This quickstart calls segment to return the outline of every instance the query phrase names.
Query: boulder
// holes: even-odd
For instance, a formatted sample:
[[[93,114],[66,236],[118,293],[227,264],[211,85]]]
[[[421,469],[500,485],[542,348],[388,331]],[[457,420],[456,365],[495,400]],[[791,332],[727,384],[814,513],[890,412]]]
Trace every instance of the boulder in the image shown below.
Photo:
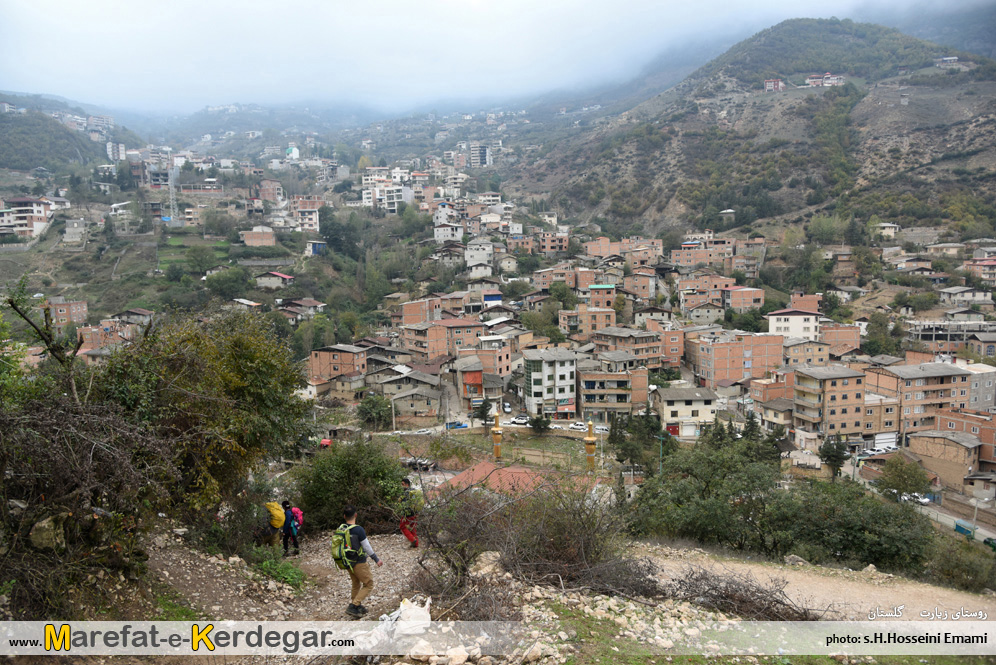
[[[868,566],[864,568],[862,572],[867,573],[873,573],[877,572],[877,567],[873,564],[869,564]]]
[[[70,513],[61,513],[51,516],[34,524],[29,534],[30,541],[33,547],[40,550],[62,550],[66,548],[64,525],[65,520],[69,517]]]
[[[810,565],[807,561],[800,557],[799,556],[790,554],[790,555],[785,556],[784,561],[786,564],[793,565]]]
[[[446,655],[449,665],[464,665],[469,658],[469,654],[463,646],[460,646],[447,650]]]
[[[471,575],[480,577],[499,574],[501,572],[500,553],[493,551],[488,551],[480,554],[477,560],[469,571]]]

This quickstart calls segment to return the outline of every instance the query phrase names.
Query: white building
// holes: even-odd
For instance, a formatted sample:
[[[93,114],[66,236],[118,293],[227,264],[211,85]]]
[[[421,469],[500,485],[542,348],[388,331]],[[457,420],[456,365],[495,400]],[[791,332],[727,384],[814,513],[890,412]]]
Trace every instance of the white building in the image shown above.
[[[523,350],[524,370],[525,400],[527,412],[531,415],[542,415],[548,418],[565,420],[574,418],[576,411],[576,382],[575,377],[577,357],[574,352],[559,348],[538,350],[530,349]]]
[[[818,312],[797,309],[785,309],[771,312],[765,316],[769,323],[769,332],[775,334],[781,334],[787,337],[795,337],[815,341],[819,339],[819,323],[822,315]]]

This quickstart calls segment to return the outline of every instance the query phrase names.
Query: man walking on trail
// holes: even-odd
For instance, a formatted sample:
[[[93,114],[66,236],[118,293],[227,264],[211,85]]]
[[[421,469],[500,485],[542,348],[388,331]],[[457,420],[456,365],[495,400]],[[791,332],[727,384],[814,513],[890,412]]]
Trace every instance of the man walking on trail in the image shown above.
[[[284,524],[282,528],[283,532],[283,557],[289,556],[289,542],[293,542],[295,556],[300,555],[300,551],[297,534],[298,523],[290,502],[286,500],[281,503],[284,510],[285,516]]]
[[[348,571],[352,584],[351,601],[346,610],[347,614],[354,617],[361,617],[369,611],[362,605],[362,601],[371,593],[374,585],[370,567],[367,561],[368,555],[379,567],[383,565],[383,561],[375,554],[363,528],[356,525],[357,509],[351,505],[345,507],[343,514],[346,524],[351,526],[348,532],[351,540],[350,547],[357,553],[357,557],[352,566]]]
[[[401,502],[401,508],[402,518],[400,524],[400,528],[402,533],[410,543],[411,548],[418,548],[418,537],[416,532],[417,520],[417,498],[415,493],[412,489],[410,479],[405,478],[401,481],[403,488],[403,494]]]

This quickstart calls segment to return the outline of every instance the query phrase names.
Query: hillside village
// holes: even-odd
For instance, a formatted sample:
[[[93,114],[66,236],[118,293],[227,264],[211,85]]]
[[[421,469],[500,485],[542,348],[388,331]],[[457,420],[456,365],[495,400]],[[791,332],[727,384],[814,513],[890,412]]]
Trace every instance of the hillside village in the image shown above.
[[[689,443],[716,420],[742,427],[751,414],[766,432],[781,431],[785,451],[816,453],[828,439],[841,439],[852,453],[866,457],[860,473],[871,480],[891,455],[907,456],[932,475],[932,492],[959,501],[992,496],[996,481],[995,367],[996,321],[993,298],[996,239],[932,243],[940,234],[880,222],[871,229],[869,246],[829,245],[818,250],[835,286],[825,292],[780,294],[757,280],[767,262],[777,260],[781,239],[690,231],[674,246],[639,236],[610,240],[594,225],[571,227],[550,211],[535,215],[493,190],[474,194],[463,187],[473,179],[455,165],[487,159],[489,148],[465,143],[463,149],[352,173],[333,159],[297,161],[294,143],[287,148],[287,163],[310,170],[321,193],[286,195],[279,181],[254,165],[158,148],[124,152],[124,162],[150,200],[159,192],[205,201],[171,218],[166,200],[142,204],[160,235],[175,229],[204,233],[202,213],[221,209],[242,220],[237,235],[243,247],[275,248],[288,235],[304,239],[303,257],[276,263],[304,266],[331,252],[320,228],[322,211],[362,207],[370,213],[396,216],[410,207],[430,222],[412,249],[422,256],[421,266],[453,275],[462,287],[441,291],[430,278],[385,295],[376,309],[384,323],[363,336],[309,349],[306,395],[355,405],[371,394],[389,398],[396,422],[419,428],[463,421],[486,400],[496,408],[550,420],[553,430],[588,421],[607,426],[615,419],[653,412],[665,433]],[[4,198],[0,230],[30,244],[44,236],[56,213],[66,218],[62,246],[84,245],[110,224],[127,237],[117,218],[134,219],[134,206],[112,205],[96,221],[76,220],[71,200],[54,195]],[[156,314],[139,306],[92,320],[85,300],[54,296],[38,304],[57,328],[72,326],[81,343],[76,353],[88,364],[98,364],[118,345],[133,343]],[[250,277],[269,302],[232,297],[226,307],[276,312],[294,327],[327,311],[320,293],[283,297],[295,282],[294,274],[257,268]],[[251,186],[225,189],[217,176],[175,186],[168,177],[191,164],[199,173],[240,174],[255,179]],[[356,201],[333,195],[334,184],[351,177],[363,185]],[[869,280],[854,258],[858,249],[880,265],[879,278]],[[206,279],[232,268],[224,263],[203,270]],[[735,209],[720,214],[733,220]]]
[[[992,606],[996,544],[996,211],[992,194],[992,64],[984,59],[921,43],[910,65],[889,61],[870,74],[833,59],[735,74],[742,61],[725,55],[670,91],[617,115],[594,103],[554,109],[425,114],[330,132],[234,125],[259,109],[243,105],[208,106],[185,141],[136,143],[112,116],[0,102],[4,119],[52,121],[101,148],[99,158],[0,171],[0,441],[12,486],[0,553],[13,552],[9,583],[0,574],[0,615],[7,619],[71,611],[83,616],[313,620],[336,616],[346,599],[325,554],[345,501],[361,503],[375,545],[394,564],[369,617],[394,611],[402,597],[437,598],[434,618],[527,620],[533,642],[507,662],[588,663],[623,652],[633,663],[670,648],[716,619],[856,620],[895,590],[922,604]],[[963,117],[943,124],[916,114],[912,139],[850,120],[888,97],[890,114],[917,113],[919,92],[967,100]],[[280,551],[259,531],[263,503],[287,496],[309,510],[303,558]],[[430,499],[412,548],[396,534],[399,496],[405,475]],[[478,652],[415,659],[432,663],[500,663]],[[600,547],[601,528],[630,552]],[[494,531],[532,536],[529,547]],[[87,458],[74,447],[106,442]],[[32,573],[33,556],[52,574]],[[38,438],[54,441],[33,455]]]

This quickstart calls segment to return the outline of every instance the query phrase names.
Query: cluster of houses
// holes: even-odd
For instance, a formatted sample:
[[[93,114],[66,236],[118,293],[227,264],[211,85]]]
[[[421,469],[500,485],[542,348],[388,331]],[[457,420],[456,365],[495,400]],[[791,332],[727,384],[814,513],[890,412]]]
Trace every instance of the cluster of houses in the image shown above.
[[[40,236],[48,227],[56,211],[68,209],[71,203],[66,199],[58,196],[45,196],[39,197],[17,196],[3,199],[0,208],[0,244],[4,243],[4,236],[13,236],[22,240],[28,240]]]

